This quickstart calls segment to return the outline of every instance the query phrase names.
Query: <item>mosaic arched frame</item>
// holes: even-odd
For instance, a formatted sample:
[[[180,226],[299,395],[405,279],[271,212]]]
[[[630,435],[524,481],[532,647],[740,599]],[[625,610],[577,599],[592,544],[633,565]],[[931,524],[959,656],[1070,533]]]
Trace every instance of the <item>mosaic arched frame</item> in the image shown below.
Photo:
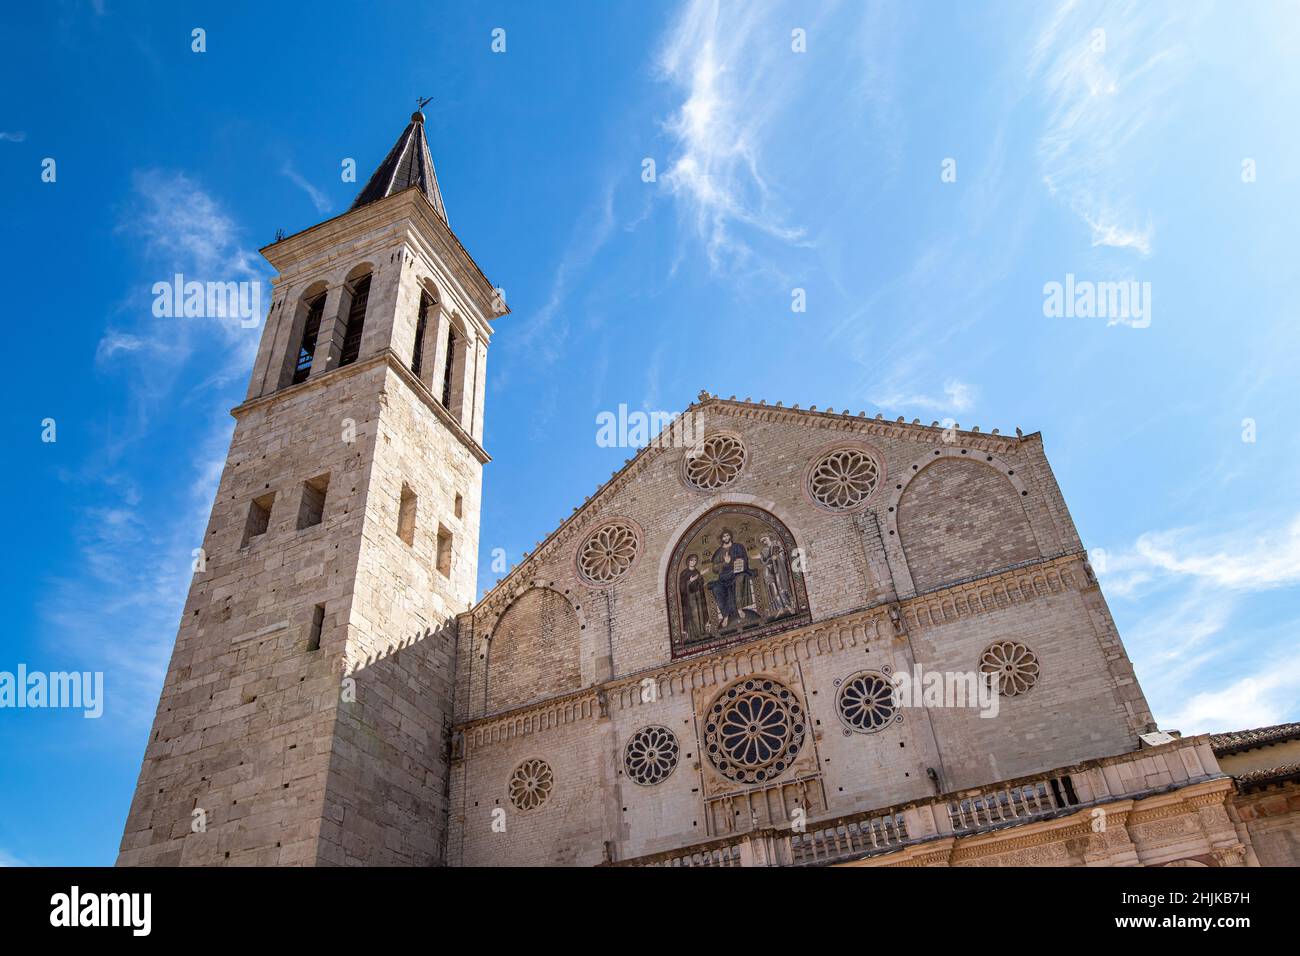
[[[767,510],[750,504],[721,504],[698,517],[679,538],[669,557],[665,585],[671,653],[674,658],[733,644],[755,640],[811,622],[806,585],[795,538],[783,522]],[[723,540],[729,531],[730,542]]]

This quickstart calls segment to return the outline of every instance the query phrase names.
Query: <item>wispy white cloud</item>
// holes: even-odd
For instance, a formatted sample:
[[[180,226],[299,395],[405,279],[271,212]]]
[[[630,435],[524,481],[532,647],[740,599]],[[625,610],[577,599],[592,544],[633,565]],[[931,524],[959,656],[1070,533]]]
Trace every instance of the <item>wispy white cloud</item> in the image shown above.
[[[1046,16],[1030,52],[1027,63],[1029,79],[1038,84],[1048,112],[1038,151],[1043,183],[1091,228],[1092,245],[1134,250],[1145,257],[1152,252],[1155,228],[1149,217],[1138,211],[1139,200],[1123,172],[1131,169],[1135,147],[1169,109],[1171,91],[1185,79],[1191,62],[1175,37],[1187,36],[1189,24],[1200,16],[1197,4],[1158,5],[1122,0],[1100,6],[1067,0]]]
[[[156,356],[165,356],[175,351],[169,343],[153,337],[143,336],[109,329],[101,338],[96,348],[96,363],[108,363],[119,353],[146,353]]]
[[[748,264],[753,252],[746,235],[756,231],[789,243],[803,241],[803,230],[786,222],[764,177],[762,151],[773,120],[787,102],[794,75],[787,60],[794,54],[778,38],[789,35],[789,23],[774,15],[774,8],[757,5],[722,6],[717,0],[687,0],[657,59],[661,74],[681,95],[681,103],[665,124],[677,151],[662,179],[705,245],[710,263],[715,268]],[[781,55],[787,58],[784,70],[775,59]]]
[[[329,213],[333,207],[332,202],[328,196],[303,177],[292,164],[287,161],[282,165],[281,173],[307,194],[318,213]]]
[[[599,198],[579,220],[556,268],[546,301],[529,316],[526,324],[519,328],[509,342],[511,349],[522,349],[528,353],[531,365],[552,365],[563,353],[563,346],[570,327],[566,309],[572,287],[610,239],[616,227],[613,182],[607,182]]]
[[[181,172],[152,169],[138,172],[133,176],[133,204],[121,218],[118,230],[143,241],[149,264],[183,266],[205,279],[237,280],[264,277],[267,271],[255,251],[242,244],[239,227],[219,203],[192,178]]]
[[[0,131],[0,141],[20,143],[26,141],[26,133],[23,131],[7,132],[9,131]]]
[[[650,354],[645,367],[645,391],[641,406],[645,411],[652,412],[664,411],[660,404],[663,373],[663,364],[668,345],[664,342],[659,342]]]
[[[106,715],[129,734],[150,719],[192,573],[193,549],[199,546],[234,424],[224,410],[238,400],[238,388],[255,355],[259,328],[243,328],[237,318],[155,317],[152,310],[152,283],[170,282],[176,273],[201,281],[264,281],[269,271],[241,241],[242,230],[219,201],[182,173],[154,170],[136,175],[131,196],[120,212],[118,231],[130,237],[141,255],[139,280],[125,297],[97,345],[97,365],[106,376],[126,370],[126,407],[109,409],[115,425],[78,471],[66,474],[84,500],[74,531],[79,561],[48,582],[41,612],[49,632],[51,653],[74,654],[81,668],[105,672]],[[192,425],[189,460],[176,462],[189,482],[162,499],[141,493],[131,451],[152,437],[157,416],[188,401],[211,411]]]
[[[1300,515],[1277,527],[1261,520],[1243,523],[1233,532],[1202,526],[1144,533],[1130,547],[1093,557],[1106,594],[1136,615],[1125,628],[1125,639],[1160,726],[1190,733],[1247,728],[1293,718],[1300,695],[1300,665],[1294,654],[1296,622],[1261,628],[1245,624],[1248,608],[1266,592],[1300,585]],[[1242,661],[1249,662],[1252,669],[1241,676]]]
[[[142,253],[143,280],[125,297],[97,346],[97,357],[102,363],[129,360],[135,368],[129,385],[143,413],[166,397],[182,367],[200,355],[203,360],[200,381],[224,382],[245,374],[256,351],[260,324],[270,304],[269,270],[254,250],[244,245],[239,227],[216,199],[184,173],[148,169],[134,174],[132,196],[120,216],[117,230],[137,242]],[[178,272],[188,280],[260,283],[262,315],[256,316],[258,327],[245,327],[238,317],[155,317],[152,310],[154,282],[171,282]]]
[[[214,414],[196,439],[187,468],[193,476],[188,489],[177,494],[181,507],[169,513],[154,502],[141,503],[129,482],[113,479],[121,487],[108,504],[84,507],[75,532],[80,562],[49,583],[42,616],[57,638],[59,655],[74,655],[79,668],[105,672],[106,715],[125,733],[146,724],[151,718],[192,575],[193,550],[199,546],[228,445],[232,424],[224,414]]]
[[[1251,528],[1209,532],[1204,529],[1189,528],[1143,533],[1130,550],[1106,556],[1104,578],[1108,589],[1127,595],[1135,593],[1142,585],[1167,576],[1178,576],[1203,580],[1218,587],[1234,591],[1260,591],[1300,584],[1300,514],[1283,524],[1261,524]]]
[[[1300,696],[1300,659],[1290,657],[1265,663],[1252,673],[1216,690],[1207,690],[1190,696],[1182,707],[1170,714],[1162,723],[1186,734],[1220,732],[1272,725],[1294,719],[1296,699]]]
[[[1080,214],[1092,229],[1092,245],[1119,248],[1132,248],[1147,257],[1151,253],[1154,228],[1150,221],[1141,229],[1123,227],[1111,219],[1108,212],[1103,210],[1096,218],[1086,210],[1081,210]]]
[[[959,413],[971,410],[974,406],[978,390],[974,385],[953,379],[944,383],[941,395],[934,395],[921,392],[885,391],[872,399],[873,403],[882,408],[895,409],[917,408],[932,411],[951,413]]]

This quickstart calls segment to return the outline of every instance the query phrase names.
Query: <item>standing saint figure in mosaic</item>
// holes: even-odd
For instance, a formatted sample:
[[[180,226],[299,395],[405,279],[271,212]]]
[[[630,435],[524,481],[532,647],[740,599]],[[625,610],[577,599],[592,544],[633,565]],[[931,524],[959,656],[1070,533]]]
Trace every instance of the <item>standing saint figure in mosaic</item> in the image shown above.
[[[763,581],[767,597],[768,617],[775,618],[793,613],[796,609],[793,584],[791,578],[789,557],[782,542],[774,536],[765,534],[760,537],[759,559],[763,569]]]
[[[697,554],[692,554],[687,557],[686,566],[680,573],[678,590],[681,609],[682,632],[692,641],[702,640],[710,630],[708,605],[705,579],[699,567],[699,560]]]

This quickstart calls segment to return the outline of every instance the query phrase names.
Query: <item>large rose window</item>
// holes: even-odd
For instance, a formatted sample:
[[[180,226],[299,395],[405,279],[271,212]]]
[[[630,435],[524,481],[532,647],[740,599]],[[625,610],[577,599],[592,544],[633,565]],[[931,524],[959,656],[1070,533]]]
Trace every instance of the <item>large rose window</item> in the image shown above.
[[[788,769],[801,749],[807,730],[806,715],[793,692],[772,679],[752,678],[731,687],[711,705],[705,721],[705,749],[711,763],[724,777],[742,783],[762,783],[775,778]]]

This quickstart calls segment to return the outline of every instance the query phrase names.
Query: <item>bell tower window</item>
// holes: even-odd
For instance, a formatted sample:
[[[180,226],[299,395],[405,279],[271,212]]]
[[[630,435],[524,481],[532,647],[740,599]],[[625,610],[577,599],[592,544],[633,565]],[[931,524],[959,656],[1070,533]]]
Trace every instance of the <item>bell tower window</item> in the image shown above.
[[[292,377],[291,384],[297,384],[306,380],[309,376],[316,346],[323,314],[326,295],[322,293],[308,303],[308,313],[305,321]]]
[[[339,360],[339,368],[354,363],[359,355],[372,276],[366,275],[355,282],[352,290],[351,301],[348,311]]]
[[[412,372],[419,379],[422,368],[422,356],[429,315],[433,301],[427,292],[422,290],[420,300],[411,365]]]
[[[443,407],[450,410],[452,391],[453,371],[457,342],[457,335],[454,327],[449,327],[441,401]]]

